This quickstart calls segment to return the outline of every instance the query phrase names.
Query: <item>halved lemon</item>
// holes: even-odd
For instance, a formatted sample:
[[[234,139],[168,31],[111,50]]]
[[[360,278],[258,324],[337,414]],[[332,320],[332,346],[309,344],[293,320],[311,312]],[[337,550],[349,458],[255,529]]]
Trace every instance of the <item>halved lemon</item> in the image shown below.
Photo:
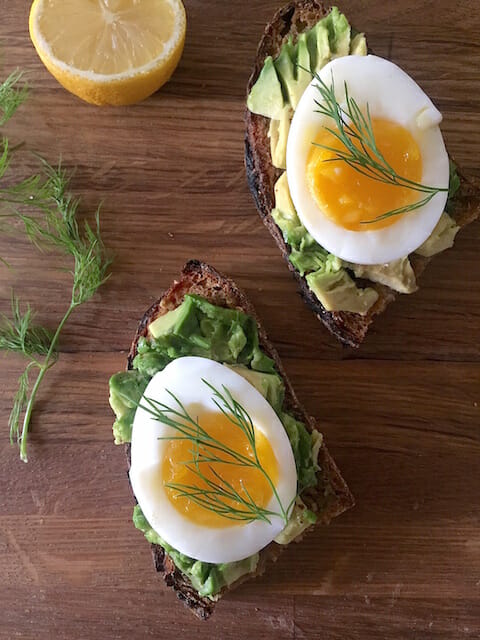
[[[147,97],[158,89],[170,78],[180,59],[185,41],[186,23],[185,10],[181,0],[34,0],[30,12],[29,26],[31,39],[39,56],[49,71],[67,90],[90,103],[100,105],[120,105],[131,104]]]

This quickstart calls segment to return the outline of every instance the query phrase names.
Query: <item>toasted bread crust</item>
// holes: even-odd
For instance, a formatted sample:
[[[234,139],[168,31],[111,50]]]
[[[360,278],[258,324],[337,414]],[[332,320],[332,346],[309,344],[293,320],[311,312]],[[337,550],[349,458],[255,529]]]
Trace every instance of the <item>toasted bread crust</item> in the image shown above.
[[[192,260],[186,264],[179,279],[155,302],[145,314],[140,322],[128,356],[128,368],[132,369],[139,339],[148,335],[148,325],[158,317],[179,306],[187,293],[194,293],[202,296],[215,305],[238,309],[252,316],[258,324],[260,345],[263,351],[274,360],[277,369],[285,384],[285,409],[304,422],[311,432],[315,427],[315,420],[308,415],[300,404],[286,375],[276,350],[269,341],[253,307],[243,292],[237,288],[234,282],[219,273],[207,264]],[[323,509],[317,523],[327,524],[330,520],[354,505],[353,497],[325,446],[322,445],[319,455],[320,473],[318,486],[301,494],[307,506],[320,505]],[[208,618],[214,610],[215,602],[198,594],[186,576],[179,571],[163,548],[157,545],[151,545],[155,567],[164,577],[166,584],[174,589],[181,600],[199,617],[203,619]],[[268,562],[275,561],[286,547],[273,542],[260,552],[260,558],[256,571],[241,578],[235,583],[221,592],[220,596],[245,581],[263,573]],[[127,461],[130,465],[130,445],[126,445]]]
[[[329,330],[336,337],[346,346],[358,347],[363,341],[374,318],[385,310],[388,304],[394,300],[398,294],[388,287],[377,283],[368,283],[379,295],[378,300],[365,316],[349,312],[328,312],[309,288],[305,278],[301,276],[289,260],[289,248],[271,215],[275,205],[274,188],[275,182],[283,172],[272,165],[268,132],[270,119],[252,113],[246,108],[245,117],[245,162],[248,184],[261,218],[275,240],[291,271],[298,283],[302,297]],[[281,47],[291,34],[294,38],[299,33],[314,26],[317,22],[328,14],[329,10],[321,3],[316,0],[293,0],[278,11],[267,26],[259,44],[253,69],[247,88],[247,96],[260,73],[265,59],[269,55],[276,57],[280,52]],[[478,188],[460,172],[461,188],[455,200],[454,216],[458,225],[463,226],[477,218],[480,212],[480,192]],[[411,258],[412,267],[418,278],[430,260],[414,254]]]

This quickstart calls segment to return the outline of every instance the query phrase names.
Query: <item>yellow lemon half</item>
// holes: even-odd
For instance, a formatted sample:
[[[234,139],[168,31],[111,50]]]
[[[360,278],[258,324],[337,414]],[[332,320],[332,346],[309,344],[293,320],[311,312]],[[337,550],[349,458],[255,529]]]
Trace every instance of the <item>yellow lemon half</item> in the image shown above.
[[[149,96],[157,90],[170,78],[180,59],[185,41],[186,23],[185,10],[181,0],[34,0],[30,12],[29,26],[31,39],[39,56],[49,71],[67,90],[90,103],[100,105],[122,105],[135,103]]]

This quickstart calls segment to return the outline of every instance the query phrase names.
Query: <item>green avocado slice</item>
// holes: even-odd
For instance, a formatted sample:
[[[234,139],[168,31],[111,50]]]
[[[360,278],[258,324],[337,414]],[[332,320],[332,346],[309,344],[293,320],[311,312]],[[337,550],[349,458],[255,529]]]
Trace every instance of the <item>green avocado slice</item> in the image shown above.
[[[279,119],[284,108],[285,104],[282,89],[272,57],[270,56],[265,59],[264,65],[259,76],[248,97],[247,102],[247,106],[250,111],[269,118],[275,119]]]
[[[374,289],[370,288],[362,289],[357,287],[355,283],[343,268],[338,271],[318,270],[307,275],[306,279],[309,287],[320,301],[322,305],[327,311],[341,310],[365,315],[378,298],[378,294]]]

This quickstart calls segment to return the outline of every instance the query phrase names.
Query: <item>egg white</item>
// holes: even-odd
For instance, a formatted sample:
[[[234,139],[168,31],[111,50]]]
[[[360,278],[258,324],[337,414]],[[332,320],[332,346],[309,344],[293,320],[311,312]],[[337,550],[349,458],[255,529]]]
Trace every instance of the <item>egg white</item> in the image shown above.
[[[158,438],[176,434],[175,430],[157,421],[141,405],[136,412],[132,432],[130,480],[134,494],[145,516],[152,527],[165,541],[183,554],[202,561],[214,563],[232,562],[243,559],[254,554],[271,542],[286,525],[280,517],[271,517],[271,524],[259,521],[232,525],[232,521],[225,520],[226,528],[215,528],[198,525],[184,517],[170,502],[164,488],[153,481],[161,471],[168,442]],[[209,359],[197,357],[183,357],[175,360],[152,378],[145,391],[143,398],[153,399],[171,406],[175,404],[168,392],[172,393],[187,407],[191,405],[200,406],[206,410],[219,412],[212,399],[212,393],[202,381],[206,380],[220,390],[225,386],[236,400],[247,410],[256,428],[267,437],[277,459],[279,474],[276,489],[283,505],[286,509],[295,497],[297,489],[297,478],[294,455],[286,431],[273,409],[259,392],[241,376],[227,367]],[[266,508],[278,512],[278,504],[273,496]]]
[[[379,230],[356,231],[348,230],[333,222],[321,211],[310,192],[307,184],[306,169],[312,142],[322,127],[332,126],[333,120],[315,112],[315,100],[322,100],[316,87],[317,81],[313,80],[304,92],[293,117],[287,143],[287,176],[291,196],[299,217],[306,228],[319,244],[336,256],[349,262],[360,264],[383,264],[407,256],[422,244],[430,235],[444,210],[447,197],[446,191],[436,194],[429,203],[416,211],[398,216],[396,223]],[[387,60],[372,55],[364,56],[347,56],[333,60],[320,71],[320,78],[330,87],[333,75],[336,98],[340,105],[345,105],[345,81],[350,94],[364,110],[368,102],[372,118],[388,119],[401,125],[411,132],[420,149],[423,166],[422,184],[448,189],[449,177],[449,161],[439,126],[442,116],[422,89],[399,67]],[[372,179],[372,190],[376,185]]]

